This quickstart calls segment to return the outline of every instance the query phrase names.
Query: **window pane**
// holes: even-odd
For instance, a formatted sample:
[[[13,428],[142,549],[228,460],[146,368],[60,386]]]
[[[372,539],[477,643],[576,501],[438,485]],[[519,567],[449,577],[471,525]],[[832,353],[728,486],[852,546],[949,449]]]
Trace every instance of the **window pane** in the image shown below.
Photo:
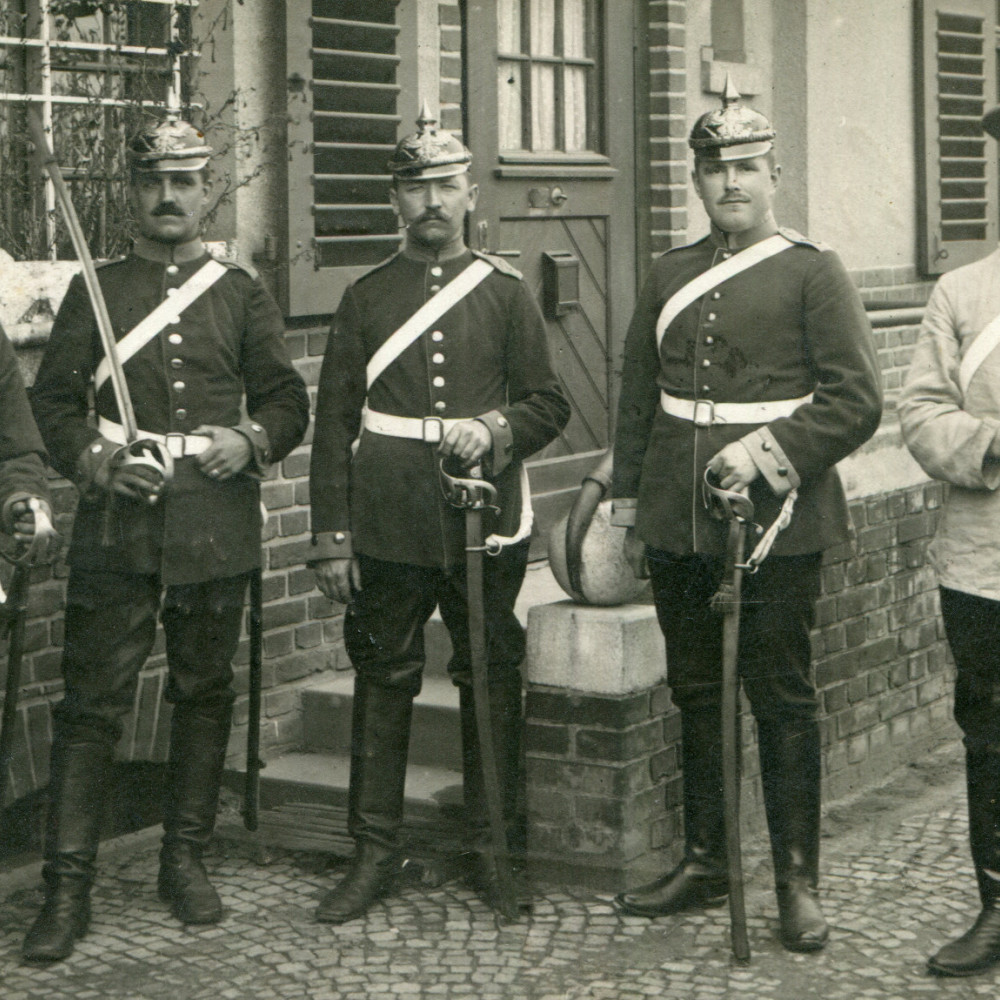
[[[555,111],[556,105],[555,66],[542,64],[532,66],[532,99],[531,103],[532,119],[531,149],[535,151],[553,151],[557,149],[555,131]]]
[[[555,55],[555,6],[556,0],[533,0],[530,6],[530,51],[532,55]]]
[[[568,58],[580,58],[586,56],[586,19],[585,14],[586,0],[563,0],[563,55]]]
[[[519,149],[524,147],[522,109],[522,67],[520,63],[512,61],[501,61],[498,66],[499,146],[500,150]]]
[[[564,114],[565,148],[566,152],[579,152],[587,149],[587,69],[580,67],[566,67],[564,71]]]
[[[497,0],[498,49],[501,53],[510,54],[521,53],[522,49],[521,36],[521,0]]]

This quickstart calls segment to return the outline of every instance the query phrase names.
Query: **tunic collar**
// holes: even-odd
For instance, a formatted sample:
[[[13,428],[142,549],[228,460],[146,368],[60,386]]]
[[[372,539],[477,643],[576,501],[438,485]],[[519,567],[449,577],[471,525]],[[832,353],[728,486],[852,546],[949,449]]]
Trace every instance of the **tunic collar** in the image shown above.
[[[161,243],[140,235],[135,238],[133,245],[133,252],[137,256],[150,261],[166,264],[184,264],[201,258],[206,252],[204,245],[200,239],[195,239],[181,244],[171,244]]]
[[[712,223],[709,239],[712,248],[738,252],[773,235],[779,231],[772,218],[756,227],[738,234],[727,234]],[[730,245],[729,240],[730,235],[736,237],[735,245]]]
[[[469,252],[463,241],[459,240],[455,244],[451,244],[439,253],[405,242],[400,252],[405,258],[425,263],[431,263],[435,264],[461,257]]]

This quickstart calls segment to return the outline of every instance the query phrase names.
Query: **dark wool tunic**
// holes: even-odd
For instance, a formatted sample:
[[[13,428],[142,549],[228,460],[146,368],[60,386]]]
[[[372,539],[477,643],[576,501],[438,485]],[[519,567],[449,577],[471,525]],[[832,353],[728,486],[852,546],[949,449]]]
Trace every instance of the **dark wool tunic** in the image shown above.
[[[82,491],[69,554],[71,564],[87,569],[160,575],[162,584],[185,584],[245,573],[259,564],[261,519],[257,475],[289,453],[301,440],[308,425],[309,405],[303,381],[291,364],[283,343],[284,328],[280,311],[258,277],[232,262],[225,274],[123,366],[140,431],[190,433],[202,423],[237,428],[248,436],[255,452],[247,472],[218,483],[199,471],[192,457],[177,459],[174,478],[156,505],[115,498],[111,545],[103,544],[107,492],[90,485],[98,456],[91,449],[101,437],[88,418],[88,389],[103,352],[83,277],[74,277],[57,316],[31,395],[35,416],[56,470],[77,482]],[[119,340],[202,267],[208,255],[179,265],[176,274],[168,274],[166,264],[134,255],[101,267],[98,274],[116,336]],[[110,420],[119,421],[110,379],[97,391],[96,413]]]
[[[767,528],[776,517],[785,494],[798,483],[799,494],[790,526],[778,536],[774,555],[812,553],[849,539],[846,502],[835,464],[862,444],[877,430],[881,412],[881,386],[869,323],[856,290],[837,255],[789,230],[780,230],[794,245],[733,277],[685,307],[667,327],[658,353],[654,329],[663,304],[689,281],[732,256],[717,233],[663,255],[654,264],[642,292],[627,335],[615,445],[613,496],[637,499],[636,528],[640,538],[652,547],[680,555],[698,552],[721,555],[725,552],[726,525],[707,514],[702,501],[702,477],[708,460],[728,443],[745,438],[763,473],[750,487],[756,520]],[[813,401],[767,424],[765,440],[754,434],[757,425],[716,424],[706,429],[662,411],[660,391],[675,397],[741,403],[796,399],[813,392]]]
[[[351,445],[359,433],[366,392],[366,364],[378,348],[426,302],[474,260],[471,251],[437,265],[398,254],[346,290],[331,328],[319,383],[310,485],[315,558],[350,555],[353,551],[386,561],[434,567],[464,565],[464,514],[448,505],[440,490],[436,444],[363,432],[353,461]],[[569,406],[551,366],[543,317],[520,275],[501,260],[491,259],[495,270],[402,353],[373,384],[367,402],[372,411],[406,417],[482,418],[493,434],[494,449],[484,467],[499,489],[500,519],[486,517],[486,531],[508,536],[515,533],[521,513],[520,463],[554,439],[569,419]]]
[[[45,449],[31,412],[14,349],[2,328],[0,328],[0,510],[4,510],[16,500],[33,496],[48,500],[49,494],[43,462]]]

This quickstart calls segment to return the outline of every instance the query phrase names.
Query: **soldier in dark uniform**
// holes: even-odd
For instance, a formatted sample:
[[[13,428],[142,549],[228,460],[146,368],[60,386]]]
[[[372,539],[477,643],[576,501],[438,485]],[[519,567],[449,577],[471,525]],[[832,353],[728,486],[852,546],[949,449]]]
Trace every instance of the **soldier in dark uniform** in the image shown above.
[[[444,500],[438,473],[441,457],[468,466],[478,463],[499,492],[501,515],[486,527],[504,545],[500,554],[486,558],[485,577],[490,697],[508,827],[513,828],[522,690],[519,668],[525,649],[523,631],[512,610],[526,567],[531,504],[521,463],[560,433],[570,410],[551,367],[543,319],[520,274],[501,260],[470,251],[463,240],[464,217],[475,208],[478,189],[468,175],[472,155],[456,138],[437,128],[425,106],[416,133],[400,141],[389,165],[394,176],[391,200],[407,230],[403,249],[346,290],[332,325],[320,379],[311,470],[313,564],[321,591],[348,606],[344,626],[346,647],[356,670],[348,824],[358,850],[348,875],[321,901],[317,919],[336,924],[359,916],[388,890],[399,863],[399,834],[413,697],[420,691],[424,658],[422,627],[438,605],[455,647],[449,669],[460,694],[465,799],[469,830],[471,879],[488,900],[495,888],[485,854],[488,831],[472,699],[467,616],[463,514]],[[421,322],[413,340],[372,380],[393,334],[438,293],[455,299],[432,323]],[[459,296],[450,282],[471,279],[479,282]],[[352,443],[361,434],[353,460]]]
[[[829,933],[817,899],[820,798],[820,741],[815,690],[810,678],[810,634],[819,589],[822,550],[850,538],[845,497],[834,465],[870,437],[881,418],[881,390],[868,321],[856,290],[834,252],[776,224],[771,205],[781,169],[774,163],[773,130],[765,117],[741,104],[729,81],[721,110],[700,116],[689,137],[695,156],[693,182],[712,222],[708,237],[666,253],[652,267],[627,334],[614,457],[614,523],[630,526],[625,545],[638,573],[648,564],[658,616],[666,640],[669,684],[682,721],[685,853],[678,867],[654,882],[617,897],[627,913],[658,917],[687,907],[721,905],[728,893],[721,784],[720,721],[722,616],[709,606],[722,578],[727,526],[710,515],[701,498],[706,465],[726,491],[749,490],[757,522],[769,527],[784,505],[792,517],[757,574],[744,577],[738,668],[757,723],[763,789],[774,864],[782,942],[793,951],[822,949]]]
[[[36,501],[48,522],[52,519],[48,486],[44,468],[45,448],[34,421],[13,347],[2,328],[0,328],[0,527],[22,544],[30,544],[35,534],[35,513],[31,501]],[[54,547],[49,540],[37,554],[36,559],[45,559]]]
[[[233,262],[210,259],[198,235],[211,191],[207,168],[211,150],[200,132],[173,117],[137,136],[129,148],[132,204],[140,233],[129,256],[101,267],[98,271],[134,406],[140,437],[159,441],[174,458],[173,478],[167,483],[150,468],[130,462],[89,298],[80,276],[73,279],[60,309],[32,393],[35,415],[55,468],[76,484],[80,497],[70,549],[63,661],[65,699],[56,707],[44,868],[45,906],[26,937],[23,952],[28,961],[51,961],[65,957],[87,929],[102,807],[107,796],[113,753],[135,696],[138,673],[152,648],[158,614],[164,626],[169,673],[165,696],[173,706],[158,889],[179,920],[188,923],[216,923],[223,908],[199,858],[213,828],[234,703],[231,662],[237,648],[247,579],[260,560],[260,476],[301,441],[308,423],[308,394],[284,350],[282,314],[255,273]],[[98,428],[88,422],[88,388],[93,387]]]

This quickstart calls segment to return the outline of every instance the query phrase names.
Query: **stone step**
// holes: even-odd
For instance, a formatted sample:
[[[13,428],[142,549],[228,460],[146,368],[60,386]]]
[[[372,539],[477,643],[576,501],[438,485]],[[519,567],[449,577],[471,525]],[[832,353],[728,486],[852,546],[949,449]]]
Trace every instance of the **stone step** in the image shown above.
[[[425,648],[427,659],[421,693],[415,701],[409,757],[411,763],[461,770],[458,692],[448,679],[447,666],[452,650],[450,638],[442,620],[435,614],[425,627]],[[328,751],[345,754],[349,753],[353,691],[353,673],[347,673],[303,690],[304,747],[309,751]],[[525,625],[530,607],[566,598],[546,563],[532,563],[529,567],[514,611]]]
[[[303,690],[303,717],[306,751],[287,753],[268,762],[260,777],[259,840],[285,848],[348,854],[353,849],[346,830],[353,678],[350,672]],[[431,854],[443,844],[447,850],[457,850],[462,828],[461,744],[458,711],[458,692],[446,675],[452,645],[442,621],[435,615],[424,628],[427,661],[422,690],[415,703],[405,790],[404,841],[419,854]],[[545,562],[530,564],[515,611],[525,625],[530,607],[566,599]],[[238,818],[230,818],[219,832],[228,839],[250,840]],[[232,794],[242,796],[244,776],[239,770],[226,770],[225,784]]]
[[[447,677],[430,675],[424,677],[421,693],[415,700],[408,760],[412,764],[461,771],[461,751],[458,691]],[[348,756],[350,744],[354,681],[353,674],[347,674],[303,690],[303,724],[305,748],[310,751],[325,751]]]
[[[349,777],[349,759],[347,754],[292,752],[268,762],[260,775],[259,825],[261,841],[291,849],[314,850],[337,854],[349,854],[351,850],[346,821]],[[462,786],[460,772],[411,762],[407,768],[404,811],[404,840],[407,844],[440,841],[458,844],[462,824]],[[226,772],[224,784],[239,797],[243,792],[244,772],[233,769]],[[230,821],[218,832],[227,839],[240,839],[237,821]]]

